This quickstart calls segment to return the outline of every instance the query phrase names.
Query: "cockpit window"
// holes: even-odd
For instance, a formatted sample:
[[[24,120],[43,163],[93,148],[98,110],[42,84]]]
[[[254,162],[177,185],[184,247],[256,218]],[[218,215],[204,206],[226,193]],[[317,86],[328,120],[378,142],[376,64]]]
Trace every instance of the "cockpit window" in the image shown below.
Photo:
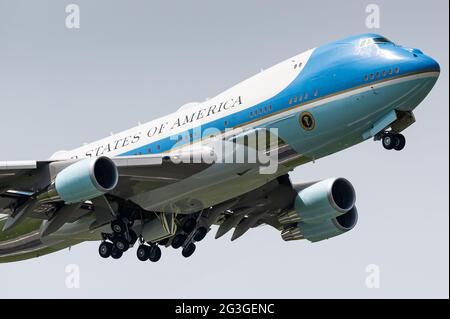
[[[379,38],[373,38],[373,42],[376,43],[392,43],[391,41],[386,38],[382,37],[377,37]]]
[[[366,38],[361,40],[359,44],[360,48],[365,47],[374,44],[394,44],[390,40],[384,37],[374,37],[372,38]]]

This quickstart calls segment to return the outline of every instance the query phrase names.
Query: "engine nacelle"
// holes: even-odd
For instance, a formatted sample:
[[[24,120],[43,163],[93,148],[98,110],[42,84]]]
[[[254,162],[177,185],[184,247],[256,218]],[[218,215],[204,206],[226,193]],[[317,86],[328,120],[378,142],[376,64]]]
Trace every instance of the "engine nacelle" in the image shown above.
[[[298,192],[292,210],[281,215],[279,218],[280,223],[285,224],[290,224],[298,222],[312,222],[314,221],[334,218],[351,210],[354,206],[356,199],[355,191],[351,183],[347,180],[343,178],[331,178],[318,182],[298,185],[294,185],[294,189]]]
[[[323,221],[310,223],[302,222],[298,223],[296,227],[301,237],[299,238],[289,238],[288,232],[282,235],[285,240],[290,240],[303,238],[308,240],[312,242],[315,242],[331,238],[340,235],[349,231],[354,228],[357,223],[358,219],[358,213],[355,205],[350,211],[344,214],[337,217],[331,219],[327,219]],[[291,230],[292,233],[295,230]]]
[[[100,196],[114,189],[117,185],[119,176],[117,168],[113,161],[107,157],[99,157],[97,158],[81,160],[63,169],[57,176],[52,186],[46,193],[39,195],[37,199],[41,201],[62,200],[67,204],[78,203]]]
[[[293,205],[293,209],[279,216],[279,222],[286,225],[282,233],[282,238],[287,241],[292,240],[305,239],[314,242],[330,238],[346,232],[352,229],[357,224],[358,214],[355,205],[356,198],[354,189],[351,183],[347,180],[343,178],[331,178],[318,182],[299,185],[295,185],[294,189],[298,192]]]

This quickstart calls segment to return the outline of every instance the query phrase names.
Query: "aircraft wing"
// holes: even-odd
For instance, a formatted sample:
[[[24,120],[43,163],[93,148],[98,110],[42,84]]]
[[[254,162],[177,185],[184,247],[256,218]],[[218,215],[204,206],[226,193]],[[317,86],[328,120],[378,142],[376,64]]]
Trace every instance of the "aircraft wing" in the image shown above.
[[[178,155],[170,156],[150,156],[140,156],[120,157],[112,158],[119,171],[119,182],[117,186],[111,194],[123,198],[129,198],[137,194],[142,190],[148,191],[180,181],[204,170],[209,167],[212,163],[198,162],[200,163],[184,162],[178,163],[179,159],[173,158]]]
[[[143,190],[148,191],[186,178],[205,169],[211,165],[205,162],[193,163],[186,163],[181,160],[186,159],[184,154],[156,154],[152,155],[121,157],[111,158],[117,167],[119,174],[119,183],[111,194],[120,198],[127,199]],[[37,190],[42,190],[50,184],[58,172],[76,162],[76,160],[50,160],[46,161],[0,161],[0,214],[14,214],[13,209],[24,203],[34,195]],[[49,219],[53,215],[49,212],[55,209],[51,204],[46,203],[46,208],[39,207],[33,208],[34,212],[27,213],[27,217],[32,217],[44,219]]]
[[[0,193],[7,188],[13,186],[17,188],[25,191],[30,189],[36,179],[36,174],[39,167],[46,164],[48,162],[28,161],[0,161]]]
[[[223,213],[218,216],[213,216],[215,213],[211,213],[209,219],[211,224],[220,225],[214,238],[218,239],[234,228],[231,240],[239,238],[249,230],[256,227],[264,225],[269,225],[277,229],[281,230],[282,226],[279,221],[279,217],[280,213],[291,207],[296,194],[287,174],[271,181],[261,187],[247,193],[233,200],[233,203],[229,205],[225,211],[222,209]]]

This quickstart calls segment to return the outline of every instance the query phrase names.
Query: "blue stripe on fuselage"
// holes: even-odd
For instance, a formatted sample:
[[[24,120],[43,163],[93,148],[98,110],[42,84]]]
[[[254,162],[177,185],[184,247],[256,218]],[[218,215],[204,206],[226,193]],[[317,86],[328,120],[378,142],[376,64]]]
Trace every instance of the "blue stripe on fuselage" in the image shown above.
[[[381,36],[374,34],[365,34],[344,39],[319,47],[315,50],[299,75],[283,90],[272,98],[244,110],[204,124],[200,127],[184,131],[174,136],[161,139],[119,155],[119,156],[140,155],[165,152],[171,150],[175,144],[180,145],[188,144],[201,139],[205,131],[213,129],[223,132],[227,128],[238,127],[293,107],[288,102],[291,97],[309,95],[299,105],[305,104],[321,98],[384,79],[397,77],[416,72],[437,70],[440,68],[435,61],[424,55],[413,53],[392,43],[372,44],[361,49],[359,44],[362,39],[369,38],[376,38]],[[180,141],[176,138],[180,136],[187,139]],[[369,78],[373,73],[374,79]],[[389,75],[389,70],[393,71]]]

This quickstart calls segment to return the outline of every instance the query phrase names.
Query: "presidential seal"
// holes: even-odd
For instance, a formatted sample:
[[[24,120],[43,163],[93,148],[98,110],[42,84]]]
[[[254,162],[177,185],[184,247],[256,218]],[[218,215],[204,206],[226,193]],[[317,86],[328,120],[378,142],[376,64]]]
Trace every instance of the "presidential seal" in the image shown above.
[[[299,119],[301,125],[304,130],[309,131],[313,130],[315,126],[315,120],[312,114],[308,112],[302,112]]]

